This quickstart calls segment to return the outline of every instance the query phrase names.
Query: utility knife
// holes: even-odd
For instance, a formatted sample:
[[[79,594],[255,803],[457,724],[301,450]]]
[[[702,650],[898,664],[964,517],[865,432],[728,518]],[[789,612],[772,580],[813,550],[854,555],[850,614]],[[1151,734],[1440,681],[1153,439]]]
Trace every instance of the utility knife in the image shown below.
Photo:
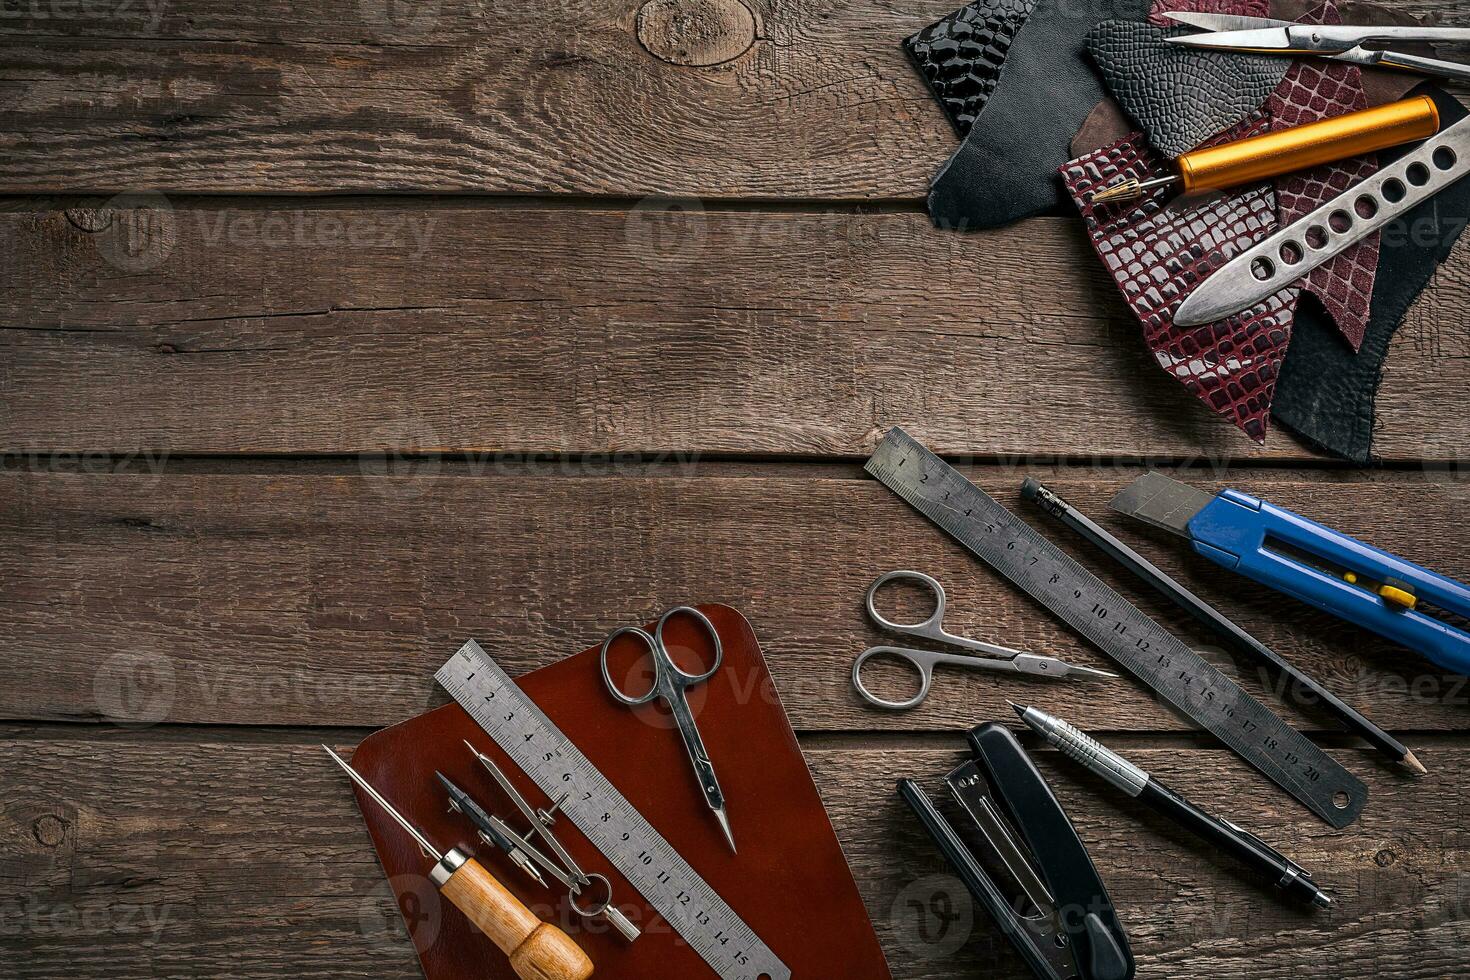
[[[1154,472],[1135,480],[1111,501],[1111,509],[1189,539],[1195,551],[1224,567],[1416,651],[1438,665],[1459,674],[1470,674],[1470,587],[1269,503],[1229,488],[1215,496]]]

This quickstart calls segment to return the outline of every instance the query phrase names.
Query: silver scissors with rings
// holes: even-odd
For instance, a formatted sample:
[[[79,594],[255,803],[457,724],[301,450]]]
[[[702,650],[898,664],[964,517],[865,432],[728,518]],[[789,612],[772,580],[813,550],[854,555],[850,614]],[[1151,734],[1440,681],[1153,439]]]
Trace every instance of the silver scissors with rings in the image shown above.
[[[892,646],[877,646],[864,651],[855,661],[852,672],[853,684],[864,699],[878,707],[894,710],[907,710],[918,706],[926,700],[932,687],[934,667],[942,665],[1060,678],[1071,676],[1116,678],[1116,674],[951,634],[944,629],[946,594],[940,583],[931,576],[916,571],[898,570],[879,576],[867,590],[865,601],[868,615],[882,629],[895,634],[920,638],[971,651],[978,655],[956,654]],[[881,586],[894,581],[914,582],[924,586],[934,596],[935,608],[930,616],[917,624],[896,623],[883,616],[876,608],[875,597]],[[861,673],[864,666],[876,656],[904,661],[917,670],[920,681],[919,691],[907,701],[891,701],[878,697],[863,684]]]
[[[653,635],[640,627],[622,627],[609,634],[601,648],[601,670],[604,681],[612,695],[625,706],[636,707],[661,698],[671,710],[707,804],[714,813],[733,851],[735,846],[722,792],[687,699],[686,690],[708,680],[721,666],[723,653],[720,637],[709,619],[694,607],[680,606],[665,613],[658,622]],[[697,621],[714,645],[714,660],[709,669],[700,674],[690,674],[680,668],[669,653],[663,638],[666,624],[677,615],[687,615]],[[612,680],[608,664],[608,653],[612,644],[622,635],[630,635],[638,639],[646,649],[653,665],[654,679],[649,691],[637,697],[628,695]]]

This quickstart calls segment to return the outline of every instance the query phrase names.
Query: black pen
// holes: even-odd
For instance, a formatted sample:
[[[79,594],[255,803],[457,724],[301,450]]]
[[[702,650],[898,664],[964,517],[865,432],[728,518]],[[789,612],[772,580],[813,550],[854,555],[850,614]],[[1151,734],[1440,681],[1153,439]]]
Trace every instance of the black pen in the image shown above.
[[[1238,651],[1267,662],[1317,697],[1325,708],[1336,715],[1361,737],[1415,775],[1425,775],[1425,768],[1408,748],[1361,713],[1343,701],[1313,678],[1262,643],[1039,482],[1028,477],[1022,485],[1022,497],[1036,503],[1047,513],[1083,537],[1178,606],[1212,629]]]
[[[1317,887],[1310,873],[1285,857],[1256,836],[1225,820],[1205,812],[1155,779],[1148,773],[1068,723],[1031,707],[1024,707],[1008,701],[1024,722],[1063,754],[1135,798],[1141,800],[1219,849],[1233,855],[1248,865],[1267,874],[1276,887],[1325,910],[1332,905],[1332,899]]]

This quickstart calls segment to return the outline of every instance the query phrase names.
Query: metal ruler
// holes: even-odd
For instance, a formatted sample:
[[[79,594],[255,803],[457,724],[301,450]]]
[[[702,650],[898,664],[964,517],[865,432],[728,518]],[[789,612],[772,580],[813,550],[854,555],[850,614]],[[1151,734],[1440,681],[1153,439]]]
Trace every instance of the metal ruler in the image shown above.
[[[868,472],[1141,681],[1175,709],[1211,733],[1332,826],[1342,828],[1357,819],[1367,799],[1367,786],[1182,642],[903,431],[895,427],[884,439],[866,465]]]
[[[790,970],[528,697],[473,639],[437,671],[434,677],[536,784],[580,830],[723,980],[790,980]]]

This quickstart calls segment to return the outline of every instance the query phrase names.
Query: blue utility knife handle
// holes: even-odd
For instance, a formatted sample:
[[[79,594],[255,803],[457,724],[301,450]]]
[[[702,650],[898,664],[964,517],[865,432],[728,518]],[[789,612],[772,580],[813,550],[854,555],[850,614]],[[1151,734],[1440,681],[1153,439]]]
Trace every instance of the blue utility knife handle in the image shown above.
[[[1191,518],[1188,526],[1196,552],[1231,570],[1372,631],[1417,652],[1442,667],[1460,674],[1470,674],[1470,634],[1438,619],[1386,599],[1374,591],[1310,566],[1269,546],[1271,538],[1368,579],[1396,586],[1425,602],[1462,617],[1470,618],[1470,590],[1466,586],[1284,509],[1228,488]]]

